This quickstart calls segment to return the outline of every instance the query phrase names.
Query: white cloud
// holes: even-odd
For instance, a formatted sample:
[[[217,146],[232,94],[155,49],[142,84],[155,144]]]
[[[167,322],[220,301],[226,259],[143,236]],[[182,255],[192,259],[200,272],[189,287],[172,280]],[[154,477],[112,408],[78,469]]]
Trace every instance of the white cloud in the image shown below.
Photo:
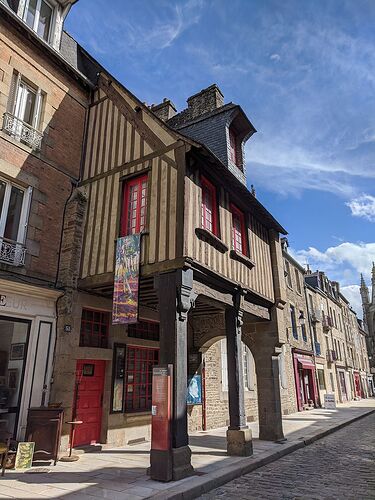
[[[342,294],[348,299],[353,309],[354,309],[360,319],[361,318],[363,317],[363,313],[360,293],[360,289],[359,285],[347,285],[349,286],[344,286],[340,289]]]
[[[367,194],[363,194],[347,203],[346,204],[351,210],[352,215],[356,217],[361,217],[366,219],[372,222],[375,222],[375,197]]]
[[[353,308],[357,313],[359,317],[362,317],[361,299],[359,291],[360,272],[364,275],[366,280],[370,282],[370,275],[372,267],[372,262],[375,261],[375,243],[367,243],[359,242],[357,243],[345,242],[333,247],[329,247],[325,251],[321,251],[314,247],[310,247],[306,250],[298,250],[288,249],[294,258],[304,266],[308,263],[313,272],[318,269],[325,272],[329,279],[340,282],[340,289],[343,294],[349,301]]]
[[[270,58],[271,60],[276,61],[280,61],[281,59],[280,55],[276,53],[275,53],[271,55]]]
[[[359,282],[359,274],[369,275],[372,267],[372,262],[375,261],[375,243],[367,243],[359,242],[357,243],[345,242],[336,246],[327,248],[325,251],[321,251],[314,247],[310,247],[306,250],[291,251],[296,259],[304,264],[309,263],[310,267],[313,271],[317,269],[325,271],[330,278],[338,281],[344,286]]]

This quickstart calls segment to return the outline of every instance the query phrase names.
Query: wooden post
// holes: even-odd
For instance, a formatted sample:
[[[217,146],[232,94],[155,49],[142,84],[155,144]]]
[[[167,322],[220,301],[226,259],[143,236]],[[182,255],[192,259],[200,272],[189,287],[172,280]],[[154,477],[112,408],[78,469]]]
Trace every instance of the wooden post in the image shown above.
[[[195,297],[192,291],[193,279],[193,271],[189,269],[182,269],[171,272],[163,273],[155,278],[155,287],[157,291],[159,306],[160,330],[160,365],[172,364],[174,373],[173,381],[172,400],[171,449],[167,451],[151,450],[151,478],[153,474],[153,468],[157,469],[160,459],[172,464],[172,480],[178,480],[193,474],[194,470],[191,465],[191,451],[188,444],[187,409],[186,401],[187,387],[187,316]],[[163,479],[158,471],[159,480],[171,480],[168,476]]]
[[[243,358],[241,340],[243,311],[240,308],[241,294],[236,291],[234,297],[234,307],[228,308],[225,313],[227,348],[228,380],[229,413],[230,423],[227,433],[227,451],[229,455],[242,456],[248,456],[253,454],[251,430],[248,428],[246,420],[244,394],[244,381]]]

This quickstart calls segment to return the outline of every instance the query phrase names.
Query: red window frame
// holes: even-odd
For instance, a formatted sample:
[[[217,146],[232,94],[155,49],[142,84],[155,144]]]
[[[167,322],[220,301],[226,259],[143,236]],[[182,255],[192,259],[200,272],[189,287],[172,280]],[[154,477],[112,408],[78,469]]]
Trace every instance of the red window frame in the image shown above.
[[[217,212],[216,189],[214,185],[204,177],[202,175],[201,179],[202,197],[202,219],[201,217],[202,228],[206,229],[213,233],[213,234],[218,235]]]
[[[152,370],[153,366],[158,364],[159,360],[159,348],[142,347],[133,345],[127,345],[126,348],[125,360],[124,409],[125,412],[133,412],[146,411],[151,409],[152,397]]]
[[[232,247],[235,251],[240,253],[246,256],[248,255],[248,249],[245,226],[245,216],[235,205],[231,204],[232,222]],[[239,240],[238,236],[240,236],[240,240]]]
[[[229,136],[230,156],[230,160],[236,165],[238,165],[237,143],[237,136],[233,128],[229,128]]]
[[[124,183],[123,196],[123,204],[121,226],[121,236],[140,233],[145,229],[147,213],[147,186],[148,176],[146,173],[145,175],[139,176],[129,180]]]
[[[95,310],[83,308],[82,310],[80,334],[80,340],[79,345],[82,347],[86,347],[107,348],[108,344],[110,317],[110,313],[106,311]]]

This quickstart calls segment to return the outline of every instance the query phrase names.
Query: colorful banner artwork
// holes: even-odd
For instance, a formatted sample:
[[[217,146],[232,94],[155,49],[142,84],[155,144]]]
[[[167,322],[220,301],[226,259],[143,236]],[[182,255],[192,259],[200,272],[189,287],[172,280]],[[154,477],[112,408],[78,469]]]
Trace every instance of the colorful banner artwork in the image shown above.
[[[112,321],[113,324],[125,324],[136,323],[138,320],[138,302],[139,280],[140,248],[140,233],[123,237],[117,240],[114,286]]]

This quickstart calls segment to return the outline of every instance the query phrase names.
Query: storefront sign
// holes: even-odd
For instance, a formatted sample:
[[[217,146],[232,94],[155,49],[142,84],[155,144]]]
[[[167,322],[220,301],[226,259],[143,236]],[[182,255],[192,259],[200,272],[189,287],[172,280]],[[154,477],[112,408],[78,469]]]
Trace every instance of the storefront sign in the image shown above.
[[[335,396],[334,394],[324,394],[324,405],[325,409],[336,409],[336,405]]]
[[[151,449],[166,451],[170,449],[171,445],[170,435],[171,413],[171,398],[172,376],[172,364],[164,367],[153,367],[152,392],[152,418],[151,441]]]
[[[33,458],[35,443],[33,442],[21,442],[18,444],[15,463],[15,469],[27,469],[31,467]]]
[[[140,244],[141,234],[133,234],[117,239],[116,256],[113,302],[112,321],[113,324],[125,324],[136,323],[138,320],[138,302],[139,280],[140,248]]]

